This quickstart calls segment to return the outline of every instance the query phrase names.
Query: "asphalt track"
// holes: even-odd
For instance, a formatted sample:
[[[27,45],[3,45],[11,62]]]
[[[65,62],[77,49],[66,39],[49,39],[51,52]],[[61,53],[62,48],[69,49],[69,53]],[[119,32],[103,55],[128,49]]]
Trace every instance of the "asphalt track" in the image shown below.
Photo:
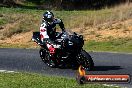
[[[41,60],[39,56],[39,50],[37,49],[14,49],[4,48],[0,48],[0,70],[7,70],[21,72],[30,72],[39,73],[43,74],[48,75],[62,76],[75,78],[76,76],[77,70],[68,69],[52,68],[47,67]],[[99,52],[89,52],[89,53],[93,58],[95,65],[94,70],[92,71],[86,72],[89,74],[128,74],[132,75],[132,54],[115,53]],[[129,88],[132,88],[132,84],[121,84],[121,86],[125,86]]]

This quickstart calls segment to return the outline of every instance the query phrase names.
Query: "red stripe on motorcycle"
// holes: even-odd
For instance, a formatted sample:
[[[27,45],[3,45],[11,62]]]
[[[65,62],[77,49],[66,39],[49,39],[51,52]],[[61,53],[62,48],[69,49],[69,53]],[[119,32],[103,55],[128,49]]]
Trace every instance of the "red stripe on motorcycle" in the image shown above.
[[[40,38],[43,39],[45,37],[41,34],[40,33]]]
[[[40,29],[40,32],[45,32],[47,30],[45,29]]]
[[[54,54],[55,52],[55,48],[51,45],[49,48],[50,54]]]

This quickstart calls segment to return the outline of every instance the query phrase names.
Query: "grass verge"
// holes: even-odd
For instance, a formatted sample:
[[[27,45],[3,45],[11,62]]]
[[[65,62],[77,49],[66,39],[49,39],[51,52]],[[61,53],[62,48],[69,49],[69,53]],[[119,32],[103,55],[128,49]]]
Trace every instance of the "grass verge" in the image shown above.
[[[85,49],[88,51],[102,51],[117,52],[122,52],[131,53],[132,51],[132,39],[126,38],[120,38],[118,39],[112,39],[108,41],[100,41],[102,42],[98,41],[93,41],[95,40],[91,41],[86,41],[84,46],[84,50]]]
[[[113,87],[108,87],[98,84],[90,84],[82,85],[78,85],[75,79],[60,77],[50,76],[46,76],[38,74],[24,73],[0,73],[0,87],[3,88],[115,88]]]
[[[108,41],[95,41],[93,40],[89,41],[85,41],[84,47],[83,48],[87,51],[100,51],[115,52],[130,53],[132,53],[132,39],[128,38],[121,38],[117,39],[112,39]],[[0,44],[0,48],[39,48],[39,46],[33,42],[28,42],[30,43],[22,44],[12,44],[8,43],[10,44],[6,44],[4,43]]]
[[[99,10],[95,11],[97,10],[91,11],[93,10],[83,11],[53,11],[55,15],[57,18],[61,18],[64,22],[66,28],[71,29],[78,28],[93,27],[100,26],[98,25],[105,23],[109,23],[105,26],[109,26],[113,23],[111,22],[116,22],[132,18],[131,14],[132,4],[128,5],[129,4],[124,4],[114,8],[109,9],[107,8]],[[45,12],[45,10],[30,9],[16,8],[10,8],[0,7],[0,26],[7,27],[7,26],[8,26],[8,30],[7,28],[6,29],[3,33],[4,37],[9,37],[16,33],[16,34],[18,33],[25,32],[33,30],[39,30],[39,27],[40,25],[43,12]],[[5,25],[7,24],[11,24],[13,26],[11,26]]]
[[[69,28],[75,31],[79,30],[82,35],[84,32],[84,38],[86,35],[87,38],[87,34],[94,35],[95,33],[96,37],[100,37],[100,34],[96,35],[95,32],[95,31],[97,31],[92,29],[96,27],[97,27],[98,30],[103,30],[107,29],[111,30],[110,29],[106,27],[111,27],[112,24],[115,23],[125,20],[131,19],[132,17],[132,4],[128,5],[129,4],[125,4],[118,7],[108,8],[106,8],[105,9],[90,11],[92,10],[84,11],[53,11],[56,17],[60,18],[64,21],[65,27],[69,29]],[[38,31],[41,21],[42,15],[45,10],[40,10],[34,9],[12,8],[0,7],[0,40],[2,41],[7,38],[11,37],[13,35],[25,32],[32,31]],[[84,47],[86,50],[99,51],[105,51],[124,52],[132,52],[132,41],[123,39],[124,40],[119,39],[115,40],[114,39],[112,40],[99,42],[97,41],[93,41],[87,42],[87,40]],[[11,44],[4,42],[3,41],[0,45],[0,47],[13,48],[32,48],[32,46],[34,46],[31,42],[26,44],[14,44],[16,43]],[[90,33],[86,33],[87,31],[88,30],[93,30],[92,32]],[[105,22],[106,24],[102,26],[101,24],[104,24]],[[119,24],[119,29],[116,30],[120,30],[120,25]],[[132,25],[130,22],[129,26],[131,26]],[[78,29],[80,28],[84,30],[82,30]]]
[[[39,48],[39,45],[38,45],[33,42],[29,42],[29,43],[22,44],[16,43],[18,44],[12,44],[8,43],[4,44],[6,43],[1,43],[0,46],[0,48],[26,48],[24,49],[31,48]]]

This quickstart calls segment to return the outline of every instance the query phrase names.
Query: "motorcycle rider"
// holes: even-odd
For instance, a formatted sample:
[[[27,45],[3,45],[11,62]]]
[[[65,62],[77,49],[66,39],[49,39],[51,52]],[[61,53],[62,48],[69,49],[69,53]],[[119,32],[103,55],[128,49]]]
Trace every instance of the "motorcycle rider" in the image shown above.
[[[63,23],[61,19],[55,18],[53,13],[51,11],[47,11],[45,12],[44,12],[42,21],[40,29],[40,35],[42,43],[44,44],[49,51],[51,55],[52,56],[54,56],[56,49],[55,51],[55,47],[58,45],[54,43],[54,41],[56,38],[56,24],[60,24],[59,25],[62,30],[62,32],[65,32],[65,28]],[[49,65],[50,67],[54,67],[55,65],[53,61],[53,59],[56,59],[54,57],[51,57],[51,60]]]

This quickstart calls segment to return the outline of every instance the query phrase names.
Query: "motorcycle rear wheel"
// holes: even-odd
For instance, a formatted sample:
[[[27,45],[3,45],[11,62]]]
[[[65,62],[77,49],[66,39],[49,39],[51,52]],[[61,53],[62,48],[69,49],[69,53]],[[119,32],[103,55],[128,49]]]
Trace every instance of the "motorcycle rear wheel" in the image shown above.
[[[47,50],[42,49],[41,48],[39,52],[41,60],[45,63],[46,63],[46,57],[45,59],[46,51]]]
[[[50,54],[47,50],[43,49],[40,49],[39,53],[42,61],[48,66],[52,68],[56,67],[57,66],[56,63],[51,60],[51,58],[52,58]]]

